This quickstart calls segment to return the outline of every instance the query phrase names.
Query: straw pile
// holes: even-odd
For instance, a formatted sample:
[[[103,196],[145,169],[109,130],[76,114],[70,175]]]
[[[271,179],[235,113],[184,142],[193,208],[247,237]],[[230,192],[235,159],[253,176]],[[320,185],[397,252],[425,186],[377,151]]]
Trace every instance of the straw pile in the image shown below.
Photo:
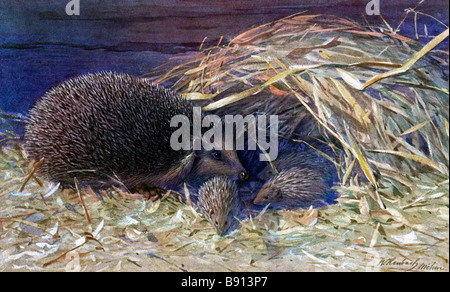
[[[284,271],[437,270],[448,270],[448,134],[448,53],[429,52],[448,35],[448,29],[424,47],[390,30],[368,29],[350,21],[329,16],[294,15],[287,18],[252,29],[236,37],[227,45],[204,49],[188,59],[149,74],[157,83],[170,84],[190,99],[203,105],[203,111],[229,112],[240,104],[251,102],[253,96],[281,99],[294,99],[315,124],[325,141],[344,153],[336,163],[340,177],[340,203],[322,210],[266,211],[242,224],[242,228],[230,236],[220,238],[194,208],[169,195],[153,203],[133,195],[108,189],[103,200],[85,190],[60,191],[55,185],[34,176],[35,163],[27,161],[19,145],[3,147],[0,156],[0,270],[93,270]]]

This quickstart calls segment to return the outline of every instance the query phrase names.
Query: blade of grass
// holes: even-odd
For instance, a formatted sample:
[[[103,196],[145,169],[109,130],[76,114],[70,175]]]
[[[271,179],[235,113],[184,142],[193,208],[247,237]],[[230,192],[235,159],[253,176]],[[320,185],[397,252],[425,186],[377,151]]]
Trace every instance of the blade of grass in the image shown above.
[[[358,161],[365,175],[375,188],[377,188],[377,184],[375,178],[371,169],[370,166],[360,150],[358,145],[357,145],[348,129],[348,126],[346,126],[346,134],[349,141],[349,143],[351,147],[350,149],[355,157]]]
[[[439,44],[446,38],[449,36],[449,29],[447,28],[446,30],[437,36],[431,41],[428,43],[412,58],[401,67],[378,75],[372,78],[362,85],[362,87],[357,89],[363,90],[369,86],[383,79],[401,74],[409,70],[416,62],[430,51]]]
[[[209,111],[217,109],[230,104],[236,102],[259,92],[268,86],[285,78],[288,76],[304,70],[304,68],[293,68],[295,69],[290,69],[276,75],[268,80],[262,84],[242,92],[228,96],[216,102],[214,102],[204,107],[202,110]]]
[[[429,123],[429,120],[427,120],[414,126],[400,134],[400,136],[401,136],[414,132],[418,131],[420,129]]]
[[[78,181],[75,176],[74,179],[74,180],[76,188],[77,193],[80,199],[82,205],[85,212],[86,218],[89,224],[92,224],[88,211],[83,198],[80,187],[79,186]]]
[[[22,192],[24,189],[26,185],[31,178],[34,174],[40,167],[44,161],[44,158],[41,158],[38,162],[34,164],[32,169],[25,179],[22,185],[19,190],[19,192]]]
[[[440,163],[434,161],[425,157],[414,154],[404,152],[400,151],[389,150],[379,149],[372,149],[371,152],[376,152],[394,155],[402,157],[416,161],[426,165],[440,172],[445,175],[448,175],[448,171],[445,171]]]

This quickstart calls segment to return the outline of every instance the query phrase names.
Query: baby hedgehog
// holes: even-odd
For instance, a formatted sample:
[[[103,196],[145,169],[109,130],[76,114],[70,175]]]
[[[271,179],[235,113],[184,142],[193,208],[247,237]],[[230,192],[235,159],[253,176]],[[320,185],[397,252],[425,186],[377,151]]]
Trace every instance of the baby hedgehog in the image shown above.
[[[307,208],[311,206],[315,208],[324,206],[328,204],[332,204],[337,195],[331,188],[329,179],[320,171],[310,168],[303,168],[293,167],[282,171],[267,181],[259,191],[253,202],[258,205],[270,203],[273,208],[290,208],[294,207],[301,208]]]
[[[206,218],[212,225],[219,235],[224,235],[235,229],[240,225],[236,218],[239,214],[241,207],[241,203],[238,195],[236,183],[225,177],[213,177],[213,178],[204,183],[198,192],[198,206]]]
[[[311,148],[302,143],[297,142],[281,141],[281,150],[277,158],[273,163],[278,172],[277,174],[269,164],[259,175],[260,179],[268,180],[261,188],[253,201],[257,205],[270,203],[272,208],[287,208],[291,207],[306,208],[312,206],[316,208],[335,203],[334,199],[338,197],[334,190],[331,189],[337,178],[337,174],[333,163]],[[315,146],[313,141],[308,141],[312,144],[323,152],[331,155],[331,149],[322,144],[316,144]]]
[[[151,81],[126,75],[109,72],[103,72],[94,74],[88,74],[64,82],[46,93],[30,111],[25,128],[25,148],[29,158],[38,161],[45,158],[39,172],[53,181],[59,182],[64,186],[73,186],[75,177],[82,183],[96,187],[119,182],[131,189],[141,185],[153,185],[170,188],[180,183],[186,176],[201,176],[224,175],[244,179],[246,174],[235,151],[173,150],[170,144],[170,137],[175,129],[170,126],[171,118],[177,115],[184,115],[192,122],[193,112],[192,104],[173,91],[154,85]]]

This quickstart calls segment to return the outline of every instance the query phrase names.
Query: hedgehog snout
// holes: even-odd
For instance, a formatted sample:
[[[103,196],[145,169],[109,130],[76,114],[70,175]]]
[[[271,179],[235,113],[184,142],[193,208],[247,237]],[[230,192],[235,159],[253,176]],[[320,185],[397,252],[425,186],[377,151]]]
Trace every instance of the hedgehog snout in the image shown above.
[[[258,205],[265,204],[269,201],[271,192],[270,191],[267,187],[268,186],[263,186],[263,189],[262,187],[253,201],[254,204]]]

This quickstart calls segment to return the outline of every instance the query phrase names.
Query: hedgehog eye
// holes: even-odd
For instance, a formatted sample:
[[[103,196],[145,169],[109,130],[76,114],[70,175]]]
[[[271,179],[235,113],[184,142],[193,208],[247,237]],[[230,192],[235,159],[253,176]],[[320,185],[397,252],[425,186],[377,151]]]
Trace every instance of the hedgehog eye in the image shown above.
[[[222,153],[219,151],[212,151],[211,154],[212,158],[216,160],[222,160],[223,156],[222,158]]]
[[[249,175],[248,172],[244,171],[241,171],[239,174],[239,179],[244,181],[248,179]]]
[[[218,226],[219,224],[217,220],[215,220],[215,225]]]

